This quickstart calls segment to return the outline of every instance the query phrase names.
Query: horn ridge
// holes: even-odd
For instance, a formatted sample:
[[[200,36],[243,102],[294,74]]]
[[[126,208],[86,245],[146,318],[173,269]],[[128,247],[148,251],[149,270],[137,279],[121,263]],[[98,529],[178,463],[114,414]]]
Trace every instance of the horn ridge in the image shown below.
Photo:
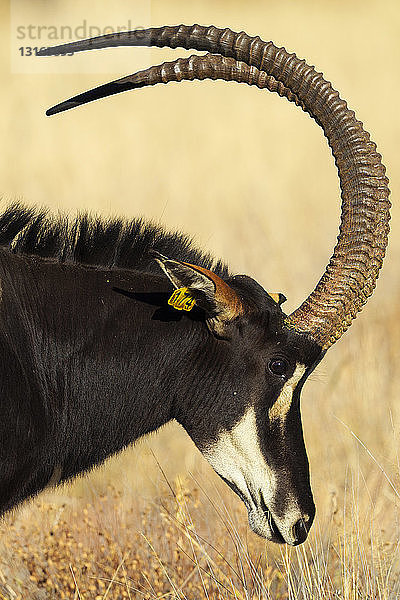
[[[306,107],[295,94],[272,76],[240,61],[208,53],[204,56],[194,55],[187,58],[166,62],[107,83],[77,95],[52,107],[46,111],[46,115],[52,115],[108,96],[143,87],[185,80],[191,81],[209,79],[215,80],[222,79],[256,86],[260,89],[267,89],[289,100],[306,111]]]
[[[342,209],[340,229],[334,252],[324,273],[311,294],[286,320],[286,325],[311,337],[325,350],[341,336],[373,291],[384,256],[387,243],[390,202],[388,184],[381,158],[368,134],[344,101],[323,76],[304,61],[269,42],[264,42],[258,37],[250,37],[245,32],[235,33],[228,29],[196,25],[180,26],[153,28],[138,32],[126,32],[62,46],[64,50],[70,51],[100,48],[109,45],[146,45],[190,48],[216,53],[243,63],[261,72],[246,75],[261,80],[263,71],[270,77],[270,87],[275,80],[276,90],[298,104],[312,116],[323,129],[334,156],[341,184]],[[48,53],[56,53],[57,49],[50,49]],[[116,35],[122,43],[117,43]]]

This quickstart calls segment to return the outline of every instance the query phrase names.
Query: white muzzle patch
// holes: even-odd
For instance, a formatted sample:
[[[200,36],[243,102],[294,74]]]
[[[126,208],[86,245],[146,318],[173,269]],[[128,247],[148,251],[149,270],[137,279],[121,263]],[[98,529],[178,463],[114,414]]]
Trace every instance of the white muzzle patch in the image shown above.
[[[261,450],[254,407],[250,406],[241,419],[230,431],[223,431],[217,441],[202,451],[205,457],[217,473],[241,493],[248,512],[250,526],[255,533],[268,539],[276,539],[273,523],[278,527],[281,535],[288,544],[293,543],[294,539],[292,531],[292,524],[302,518],[297,502],[289,495],[285,517],[280,519],[271,513],[269,508],[275,495],[277,479],[273,471],[267,463]],[[304,365],[298,364],[292,376],[283,386],[281,393],[269,411],[270,420],[280,419],[283,425],[291,404],[294,390],[306,370]]]

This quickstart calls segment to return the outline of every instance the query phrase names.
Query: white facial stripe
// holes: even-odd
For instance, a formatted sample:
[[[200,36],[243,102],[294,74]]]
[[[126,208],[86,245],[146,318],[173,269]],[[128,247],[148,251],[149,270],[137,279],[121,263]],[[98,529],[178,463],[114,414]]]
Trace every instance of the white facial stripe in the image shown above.
[[[223,432],[216,443],[202,452],[214,469],[227,480],[235,484],[246,497],[249,504],[254,507],[254,503],[249,494],[245,476],[246,474],[253,491],[263,490],[264,498],[267,503],[272,499],[275,486],[275,478],[272,471],[268,466],[262,454],[257,431],[254,407],[250,407],[239,422],[231,431]]]
[[[297,363],[295,370],[291,378],[285,383],[279,396],[268,412],[270,420],[272,421],[276,419],[284,420],[288,411],[289,411],[292,401],[293,393],[298,383],[305,372],[306,368],[304,365]]]
[[[264,499],[266,503],[272,499],[275,486],[275,479],[273,471],[267,464],[261,450],[257,431],[255,411],[251,406],[232,430],[223,432],[216,443],[202,452],[216,471],[229,481],[235,484],[246,497],[250,505],[254,504],[248,493],[248,486],[246,479],[254,491],[263,490]],[[306,368],[303,364],[297,364],[293,375],[284,385],[278,398],[269,410],[270,420],[278,418],[283,420],[289,409],[292,401],[293,392],[304,373]]]
[[[262,453],[257,429],[255,408],[251,406],[232,430],[222,432],[217,441],[202,451],[205,457],[218,474],[237,487],[245,498],[245,503],[248,510],[250,527],[258,534],[269,539],[274,535],[270,520],[272,518],[287,543],[294,543],[293,525],[303,517],[297,500],[290,490],[286,490],[286,508],[284,517],[266,513],[260,499],[260,493],[267,507],[271,510],[277,487],[277,478]],[[271,418],[280,418],[283,423],[292,401],[293,392],[304,373],[306,369],[305,365],[297,364],[293,375],[284,385],[281,393],[269,412]]]

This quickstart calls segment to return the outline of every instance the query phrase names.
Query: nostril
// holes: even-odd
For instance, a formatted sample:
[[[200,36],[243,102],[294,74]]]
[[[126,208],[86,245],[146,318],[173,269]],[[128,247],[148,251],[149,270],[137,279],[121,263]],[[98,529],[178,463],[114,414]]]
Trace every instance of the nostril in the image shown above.
[[[306,540],[308,534],[309,526],[306,521],[307,517],[298,520],[294,526],[292,530],[294,539],[293,545],[298,545],[302,543]],[[308,521],[309,523],[309,518]]]

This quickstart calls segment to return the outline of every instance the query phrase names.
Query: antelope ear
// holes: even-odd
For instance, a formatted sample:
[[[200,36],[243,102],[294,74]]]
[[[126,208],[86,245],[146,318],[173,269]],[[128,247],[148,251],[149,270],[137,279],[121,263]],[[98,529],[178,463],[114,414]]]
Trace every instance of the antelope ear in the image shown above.
[[[170,259],[153,250],[153,256],[172,283],[175,289],[186,288],[190,298],[194,299],[195,304],[205,311],[207,315],[207,325],[212,332],[225,339],[229,337],[230,323],[237,317],[244,313],[244,308],[241,300],[235,291],[217,275],[211,271],[202,267],[179,261]]]
[[[268,295],[280,306],[287,300],[286,296],[282,293],[281,292],[277,293],[272,293],[268,292]]]

